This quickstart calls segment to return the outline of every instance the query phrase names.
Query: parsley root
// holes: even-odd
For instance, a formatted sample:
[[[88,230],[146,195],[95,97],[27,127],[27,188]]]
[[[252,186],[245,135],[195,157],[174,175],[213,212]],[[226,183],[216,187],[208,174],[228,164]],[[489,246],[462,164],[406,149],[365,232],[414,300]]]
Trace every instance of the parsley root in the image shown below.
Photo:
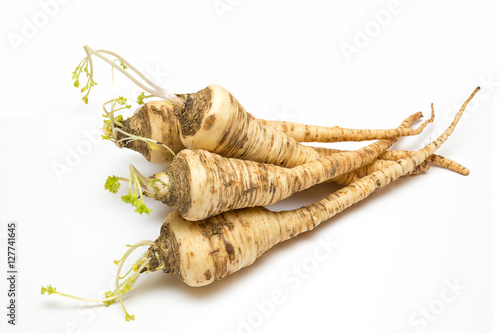
[[[187,221],[176,211],[169,214],[162,225],[160,235],[154,242],[144,241],[133,245],[119,262],[116,280],[116,289],[105,294],[105,298],[97,300],[80,298],[61,293],[51,286],[42,287],[42,293],[57,294],[82,300],[109,303],[119,299],[128,320],[135,319],[125,309],[121,296],[130,289],[137,280],[141,273],[161,270],[175,275],[186,284],[194,287],[205,286],[223,278],[251,264],[277,244],[310,230],[356,203],[366,198],[372,193],[403,176],[412,172],[438,149],[453,132],[468,103],[479,90],[479,86],[464,103],[451,124],[439,137],[425,147],[383,167],[324,198],[315,203],[291,211],[274,212],[262,207],[249,208],[227,212],[199,221]],[[124,278],[120,278],[120,273],[126,259],[132,251],[141,246],[149,246],[148,250],[134,265]],[[119,282],[130,274],[125,281]]]
[[[468,175],[470,172],[466,167],[454,161],[440,155],[433,154],[428,157],[428,162],[436,165],[440,167],[448,169],[456,172],[462,175]],[[381,156],[382,159],[389,160],[397,160],[411,155],[413,153],[409,151],[385,151]]]
[[[175,94],[153,83],[123,58],[112,52],[105,50],[94,50],[85,45],[84,49],[87,55],[78,66],[73,75],[75,86],[79,87],[79,77],[84,71],[88,78],[87,85],[81,89],[86,93],[83,99],[87,104],[89,91],[94,86],[92,56],[102,59],[127,77],[152,96],[167,100],[172,106],[173,112],[179,122],[180,138],[184,146],[191,149],[205,149],[226,156],[291,167],[313,160],[319,157],[317,152],[310,147],[301,145],[291,138],[269,126],[262,125],[255,117],[245,111],[235,98],[225,89],[216,85],[211,85],[200,91],[190,94]],[[124,124],[114,117],[114,110],[104,113],[109,119],[109,129],[105,137],[113,140],[118,144],[136,141],[138,145],[145,147],[145,145],[154,146],[156,141],[162,145],[161,141],[150,139],[153,127],[162,128],[161,121],[150,119],[145,121],[138,116],[134,133],[128,133],[123,128],[131,127],[135,124]],[[128,73],[127,68],[134,72],[139,79]],[[142,94],[139,99],[143,101],[146,96]],[[108,57],[115,58],[111,61]]]
[[[166,151],[152,156],[151,150],[160,146],[171,147],[163,141],[178,132],[183,146],[190,149],[204,149],[228,157],[237,158],[276,165],[290,168],[317,159],[320,155],[311,147],[303,145],[275,128],[264,124],[246,111],[232,95],[225,88],[215,85],[211,85],[197,92],[188,94],[175,94],[153,83],[123,58],[112,52],[104,50],[94,50],[85,45],[86,57],[78,66],[73,74],[75,86],[79,86],[79,77],[84,71],[88,78],[87,85],[81,90],[86,93],[83,99],[87,103],[89,90],[94,85],[93,74],[92,55],[102,59],[146,91],[149,95],[141,94],[138,99],[141,104],[145,98],[154,97],[165,99],[168,106],[159,112],[147,107],[141,109],[127,121],[114,116],[114,109],[104,115],[109,118],[105,137],[117,143],[120,147],[125,146],[138,151],[152,162],[164,161]],[[395,138],[397,134],[411,133],[418,134],[424,127],[418,129],[402,132],[387,132],[385,137]],[[168,113],[170,109],[180,125],[175,126],[173,118]],[[180,148],[179,144],[174,137],[175,149]],[[125,71],[128,67],[138,78]],[[109,56],[115,59],[110,61]],[[426,124],[434,119],[432,117]]]
[[[337,126],[329,127],[314,125],[307,125],[298,123],[281,121],[274,121],[260,120],[263,124],[271,126],[299,142],[321,142],[325,143],[349,141],[354,141],[377,140],[405,136],[411,136],[420,134],[424,128],[412,129],[354,129],[342,128]]]
[[[149,212],[145,206],[142,196],[137,200],[137,192],[139,188],[144,189],[144,195],[152,197],[165,203],[178,211],[187,220],[200,220],[226,211],[247,207],[266,206],[286,198],[297,192],[364,166],[372,162],[394,143],[397,139],[383,139],[356,151],[345,152],[323,157],[314,161],[290,168],[244,160],[224,157],[204,150],[184,150],[177,154],[175,159],[164,171],[153,176],[151,182],[132,167],[129,185],[129,195],[121,198],[137,207],[136,212]],[[415,113],[404,121],[399,127],[404,128],[410,126],[412,122],[421,117],[421,113]],[[108,183],[105,187],[116,192],[111,188]],[[135,185],[133,194],[130,185]],[[134,197],[136,201],[129,201]]]
[[[123,131],[136,135],[142,135],[143,138],[148,138],[159,144],[163,144],[171,148],[174,153],[178,153],[185,148],[180,138],[178,120],[173,114],[173,105],[167,101],[161,100],[147,102],[136,111],[133,117],[121,122]],[[170,163],[175,155],[170,151],[161,147],[158,149],[156,145],[142,140],[130,140],[124,139],[123,146],[139,152],[151,163]],[[459,173],[465,175],[469,173],[468,169],[461,165],[444,157],[437,155],[431,155],[428,160],[432,163]],[[406,156],[410,152],[398,151],[388,151],[381,155],[381,159],[390,160],[394,160]],[[321,156],[327,156],[337,153],[346,151],[320,147],[312,147]],[[272,126],[285,131],[285,134],[290,135],[286,130],[291,126],[286,126],[286,122],[281,122],[277,121],[268,123]],[[428,123],[432,121],[434,114],[432,114],[431,118],[416,129],[409,129],[397,128],[393,131],[399,131],[408,130],[420,133]],[[346,184],[342,180],[350,177],[350,174],[345,177],[338,176],[333,180],[341,184]],[[144,126],[144,124],[159,124],[156,126]],[[118,135],[120,138],[124,137],[123,133]],[[265,122],[263,119],[258,121]]]
[[[179,127],[172,103],[164,100],[146,102],[132,117],[122,121],[124,132],[161,142],[170,147],[176,153],[185,148],[179,136]],[[393,138],[401,136],[416,135],[422,132],[425,126],[414,129],[360,130],[354,130],[336,127],[325,127],[299,124],[282,121],[269,121],[258,119],[261,124],[270,126],[299,142],[329,142],[375,140]],[[155,149],[156,147],[140,141],[126,142],[121,146],[140,152],[151,163],[166,163],[172,161],[173,155],[164,149]],[[122,139],[127,136],[119,133],[117,138]],[[433,114],[428,123],[434,120]]]
[[[462,175],[467,175],[471,172],[467,168],[459,163],[437,154],[433,154],[427,158],[426,162],[434,164],[438,166],[458,173]],[[388,150],[382,154],[379,158],[379,160],[395,161],[401,158],[409,156],[413,153],[412,151],[392,150]],[[328,156],[342,152],[346,152],[346,150],[342,150],[320,147],[313,147],[321,156]]]

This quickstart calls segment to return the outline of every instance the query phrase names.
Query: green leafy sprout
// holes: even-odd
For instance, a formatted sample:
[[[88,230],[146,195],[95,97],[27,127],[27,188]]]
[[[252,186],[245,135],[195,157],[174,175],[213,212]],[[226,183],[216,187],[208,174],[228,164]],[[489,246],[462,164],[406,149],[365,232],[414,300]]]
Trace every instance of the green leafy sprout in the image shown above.
[[[183,99],[152,82],[120,56],[107,50],[94,50],[88,46],[84,46],[86,57],[80,62],[72,73],[73,85],[85,94],[81,99],[88,105],[88,99],[91,89],[98,84],[94,80],[94,71],[92,59],[93,55],[103,60],[128,78],[142,89],[151,95],[146,95],[143,91],[136,100],[140,105],[144,103],[145,98],[156,97],[166,100],[176,107],[183,106]],[[149,263],[151,259],[144,253],[124,276],[120,276],[121,270],[125,261],[132,252],[139,247],[154,245],[153,241],[143,241],[129,246],[130,248],[120,260],[113,261],[118,267],[116,278],[116,286],[115,290],[104,292],[104,298],[99,299],[79,297],[59,292],[49,284],[45,287],[41,286],[41,294],[54,294],[78,300],[89,302],[101,302],[107,306],[113,303],[118,299],[124,311],[126,321],[134,320],[136,316],[128,314],[123,303],[122,295],[130,291],[142,272],[150,273]],[[104,114],[105,119],[103,129],[104,133],[103,138],[114,141],[118,144],[123,141],[128,142],[138,140],[148,143],[153,150],[159,145],[167,149],[175,156],[175,154],[170,148],[158,141],[130,134],[122,130],[123,116],[113,117],[115,112],[131,107],[124,98],[120,96],[103,104]],[[151,181],[139,173],[134,167],[130,166],[131,175],[129,179],[111,176],[106,180],[105,188],[112,193],[117,193],[120,187],[120,181],[129,181],[129,193],[121,198],[124,202],[132,204],[140,214],[152,212],[146,206],[143,199],[143,190],[154,188],[155,181]],[[81,89],[80,76],[85,73],[86,83]],[[121,140],[114,139],[117,131],[125,135]],[[142,82],[125,70],[129,69],[144,82]],[[111,111],[107,112],[106,105],[111,105]],[[163,265],[155,269],[161,271]],[[122,107],[115,109],[118,105]],[[114,60],[109,59],[110,55]]]
[[[103,104],[103,108],[104,112],[103,117],[105,118],[103,128],[104,135],[101,135],[102,139],[108,140],[116,142],[115,135],[115,128],[121,128],[123,127],[122,123],[124,119],[122,115],[114,117],[114,113],[125,109],[130,109],[131,105],[127,103],[127,99],[119,95],[119,97],[108,101]],[[111,111],[107,111],[107,105],[110,105]],[[120,105],[122,107],[115,108]]]
[[[127,245],[128,249],[121,259],[114,261],[114,262],[118,267],[115,279],[116,290],[104,292],[104,298],[98,298],[100,299],[78,297],[56,291],[56,288],[50,285],[41,287],[41,293],[43,296],[46,292],[49,295],[55,294],[74,299],[89,302],[99,302],[108,306],[115,302],[118,299],[125,314],[125,320],[130,321],[135,319],[135,316],[128,313],[125,307],[122,299],[122,295],[131,290],[133,286],[137,281],[143,271],[147,274],[151,271],[149,265],[151,258],[145,253],[134,263],[129,271],[125,275],[121,276],[120,275],[122,268],[126,260],[130,255],[134,251],[138,248],[144,246],[150,246],[154,245],[154,241],[145,240],[132,245]],[[159,266],[154,270],[159,270],[163,269],[163,266]]]
[[[112,76],[114,84],[114,70],[117,70],[142,89],[144,90],[137,98],[138,105],[144,104],[144,99],[154,97],[162,98],[170,103],[175,107],[183,106],[184,100],[175,94],[157,85],[151,81],[143,74],[127,62],[124,58],[113,52],[105,50],[95,50],[85,45],[86,57],[78,64],[72,75],[75,87],[80,87],[80,77],[82,73],[86,74],[87,82],[80,92],[86,92],[82,99],[88,105],[88,98],[91,88],[97,84],[94,80],[94,70],[92,56],[97,57],[109,64],[112,68]],[[115,112],[132,107],[123,96],[109,100],[103,104],[104,114],[105,119],[103,129],[104,134],[100,136],[106,140],[110,140],[120,147],[125,144],[138,140],[147,143],[152,150],[156,150],[158,145],[166,149],[175,156],[175,154],[169,147],[162,143],[157,141],[128,133],[123,130],[123,116],[115,116]],[[123,134],[123,138],[119,140],[117,138],[117,132]],[[110,105],[110,111],[105,107]],[[141,211],[145,212],[145,210],[141,208]],[[132,73],[127,71],[129,68]]]
[[[42,286],[41,290],[41,294],[44,295],[46,293],[48,293],[48,295],[52,295],[50,294],[56,293],[56,288],[52,287],[50,284],[46,287],[45,287]]]
[[[160,146],[166,149],[175,157],[176,155],[174,151],[169,147],[163,143],[158,141],[140,136],[134,135],[126,132],[119,128],[115,127],[113,132],[118,132],[122,134],[123,134],[123,138],[114,141],[118,145],[124,144],[125,145],[135,141],[140,141],[144,142],[149,145],[149,146],[151,150],[155,150]]]
[[[88,105],[88,98],[91,88],[97,84],[94,80],[93,74],[94,67],[93,69],[92,55],[99,58],[107,63],[124,75],[143,90],[151,96],[145,96],[142,98],[156,97],[167,100],[176,106],[183,106],[183,99],[179,97],[175,94],[159,86],[150,80],[143,74],[135,68],[123,58],[115,53],[104,49],[94,50],[88,46],[84,46],[84,50],[86,54],[85,58],[80,62],[72,73],[73,85],[78,88],[80,87],[80,77],[83,72],[87,79],[86,85],[81,88],[81,92],[87,92],[82,99]],[[133,75],[127,71],[129,68],[134,75]]]
[[[119,177],[114,175],[108,177],[104,185],[104,188],[112,193],[117,193],[120,187],[120,181],[128,182],[129,192],[121,197],[122,201],[135,207],[135,212],[136,212],[142,215],[144,213],[149,214],[152,210],[146,206],[143,195],[154,198],[159,189],[155,184],[161,181],[157,179],[151,180],[142,175],[133,165],[129,165],[130,175],[129,179]]]
[[[137,98],[137,102],[139,105],[143,105],[144,103],[144,99],[150,98],[155,96],[151,95],[145,95],[145,92],[142,92]]]
[[[72,73],[72,78],[74,82],[74,87],[79,88],[80,86],[80,74],[85,73],[87,80],[86,85],[81,88],[81,92],[86,92],[82,99],[86,105],[88,102],[88,96],[90,92],[92,87],[97,85],[93,78],[93,66],[90,57],[85,57],[77,66]]]
[[[109,176],[106,181],[104,186],[106,190],[108,190],[112,193],[116,194],[121,185],[119,181],[120,180],[126,180],[124,179],[120,179],[119,177],[115,176]]]

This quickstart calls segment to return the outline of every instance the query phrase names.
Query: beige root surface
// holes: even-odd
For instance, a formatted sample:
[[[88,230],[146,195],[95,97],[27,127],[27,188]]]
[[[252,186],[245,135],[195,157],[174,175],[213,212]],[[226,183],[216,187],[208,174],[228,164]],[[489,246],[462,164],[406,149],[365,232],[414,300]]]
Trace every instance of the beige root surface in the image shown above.
[[[319,142],[328,143],[333,142],[356,141],[377,140],[386,139],[404,136],[411,136],[420,134],[423,128],[413,129],[353,129],[338,127],[339,126],[328,127],[316,125],[308,125],[299,123],[279,121],[271,121],[261,120],[262,123],[271,126],[293,138],[298,142]]]

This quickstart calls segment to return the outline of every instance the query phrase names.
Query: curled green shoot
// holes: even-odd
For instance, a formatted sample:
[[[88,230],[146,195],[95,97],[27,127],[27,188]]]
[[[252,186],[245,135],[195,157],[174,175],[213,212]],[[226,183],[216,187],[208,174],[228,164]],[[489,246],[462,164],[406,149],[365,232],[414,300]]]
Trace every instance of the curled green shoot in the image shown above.
[[[119,188],[120,188],[120,181],[123,181],[128,182],[128,179],[115,176],[109,176],[106,181],[104,187],[105,189],[110,191],[110,192],[115,194],[117,193]]]
[[[124,75],[142,89],[152,96],[158,97],[169,101],[176,106],[183,106],[183,100],[175,94],[157,85],[148,79],[139,71],[128,62],[120,56],[112,52],[105,50],[95,50],[86,45],[85,47],[86,57],[80,62],[73,73],[74,86],[79,88],[80,84],[79,80],[81,73],[85,73],[87,77],[87,83],[81,90],[82,92],[86,91],[86,93],[82,99],[87,105],[88,101],[88,96],[92,87],[98,84],[94,81],[93,74],[93,67],[92,56],[96,56],[110,65]],[[130,69],[137,77],[128,72],[127,69]]]
[[[130,109],[131,105],[127,103],[127,99],[121,96],[119,97],[108,101],[104,103],[102,107],[104,112],[103,117],[105,118],[104,123],[103,129],[104,135],[100,136],[104,139],[112,141],[116,143],[116,140],[114,132],[115,127],[121,128],[123,127],[122,123],[124,119],[122,115],[115,117],[113,113],[126,109]],[[108,104],[110,107],[110,112],[106,107]],[[122,107],[115,108],[120,105]]]
[[[86,57],[78,64],[76,68],[72,73],[72,78],[74,81],[74,87],[79,88],[80,86],[80,75],[84,72],[87,78],[86,85],[81,88],[81,92],[87,92],[82,99],[86,105],[88,102],[88,96],[93,86],[97,85],[93,78],[93,65],[91,59],[88,57]]]
[[[139,105],[143,105],[144,103],[144,99],[150,98],[155,96],[151,95],[145,95],[145,92],[142,92],[137,98],[137,102]]]
[[[113,303],[118,299],[125,314],[126,321],[134,320],[135,316],[128,313],[123,302],[122,295],[131,290],[133,286],[137,281],[143,271],[147,274],[150,270],[149,263],[152,258],[148,258],[147,253],[143,254],[132,266],[132,267],[125,275],[121,276],[120,275],[123,265],[130,254],[140,247],[153,245],[154,241],[145,240],[132,245],[127,245],[129,248],[120,260],[114,262],[118,265],[115,281],[116,289],[105,293],[103,298],[87,298],[75,296],[59,292],[55,288],[50,285],[41,287],[41,293],[42,295],[46,293],[49,295],[55,294],[77,300],[88,302],[99,302],[108,306]],[[162,269],[160,266],[156,270]]]
[[[134,211],[142,215],[144,213],[149,214],[152,210],[146,206],[143,195],[153,198],[158,190],[154,185],[156,181],[152,181],[141,174],[133,165],[129,165],[130,174],[130,178],[128,179],[115,176],[109,176],[105,183],[104,188],[112,193],[116,193],[120,187],[120,181],[127,181],[129,190],[128,194],[121,197],[121,200],[126,203],[130,204],[137,209]]]
[[[156,150],[158,145],[168,150],[174,157],[174,159],[176,155],[174,151],[169,147],[163,143],[158,141],[140,136],[134,135],[124,131],[122,129],[115,127],[114,129],[114,133],[115,135],[112,137],[116,137],[116,131],[117,132],[121,133],[123,136],[123,138],[116,140],[116,144],[120,145],[121,143],[126,144],[130,143],[134,141],[140,141],[144,142],[148,144],[151,150]]]
[[[143,192],[148,189],[141,190],[145,184],[149,183],[149,179],[143,176],[133,165],[129,165],[130,172],[129,187],[129,193],[121,198],[123,202],[132,204],[136,209],[135,211],[140,214],[144,213],[149,214],[152,210],[147,207],[144,201]],[[132,187],[135,188],[132,193]]]

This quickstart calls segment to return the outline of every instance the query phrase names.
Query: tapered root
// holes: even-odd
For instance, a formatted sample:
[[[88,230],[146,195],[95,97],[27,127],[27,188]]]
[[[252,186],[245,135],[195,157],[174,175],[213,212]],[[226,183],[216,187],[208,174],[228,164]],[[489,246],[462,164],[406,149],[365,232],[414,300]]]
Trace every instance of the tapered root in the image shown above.
[[[450,170],[454,171],[462,175],[469,175],[470,173],[469,169],[462,165],[452,160],[446,158],[440,155],[432,154],[429,158],[430,163],[432,163],[440,167]]]
[[[457,162],[440,155],[432,154],[427,160],[428,162],[451,171],[458,173],[462,175],[467,175],[470,173],[469,169]],[[388,150],[382,154],[379,158],[381,160],[392,161],[396,161],[402,158],[410,156],[414,151],[392,150]],[[345,152],[348,150],[342,150],[320,147],[314,147],[315,150],[323,157]]]
[[[379,159],[370,164],[352,171],[336,177],[331,180],[334,182],[346,186],[358,180],[371,174],[376,171],[380,170],[389,166],[395,166],[396,161],[392,161],[388,160]],[[429,162],[426,160],[421,164],[416,167],[409,175],[417,175],[426,172],[429,168]]]
[[[428,124],[434,121],[435,116],[433,106],[431,105],[432,112],[431,117],[415,129],[404,129],[400,128],[394,129],[378,129],[374,130],[370,129],[352,129],[337,127],[330,127],[307,125],[296,123],[277,121],[273,121],[259,120],[264,124],[271,126],[293,138],[298,142],[320,142],[327,143],[332,142],[355,141],[378,140],[396,138],[403,136],[411,136],[420,134]]]
[[[452,160],[437,154],[433,154],[427,158],[428,162],[440,167],[456,172],[462,175],[468,175],[470,172],[466,167]],[[395,161],[410,156],[415,152],[409,151],[387,151],[379,157],[386,160]]]

